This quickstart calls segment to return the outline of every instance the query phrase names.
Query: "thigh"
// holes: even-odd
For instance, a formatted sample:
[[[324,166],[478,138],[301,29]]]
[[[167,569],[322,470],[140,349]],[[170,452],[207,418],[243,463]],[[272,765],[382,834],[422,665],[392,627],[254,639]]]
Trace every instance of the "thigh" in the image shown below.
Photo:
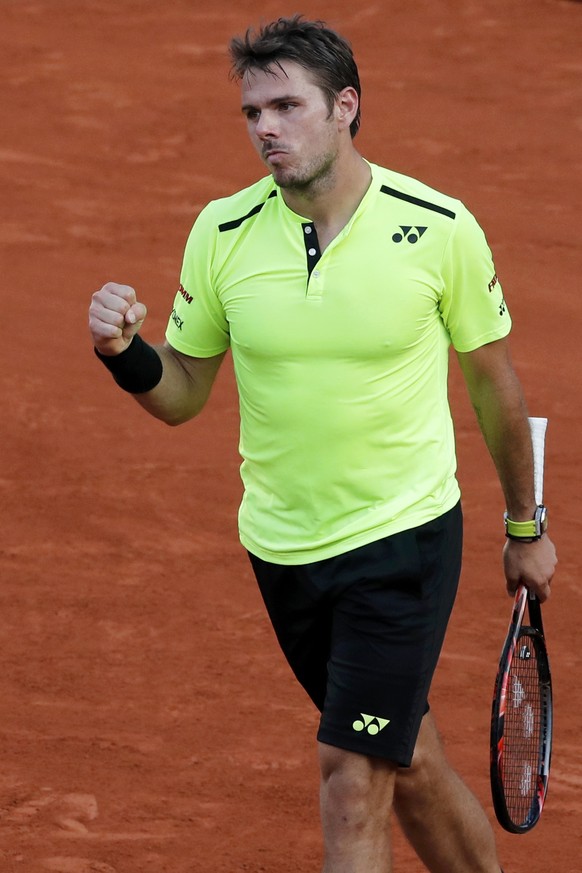
[[[363,754],[387,758],[403,766],[409,766],[422,718],[428,709],[428,694],[457,590],[462,549],[462,523],[459,507],[432,522],[380,541],[371,546],[343,556],[345,577],[352,576],[334,605],[327,689],[318,738],[322,742]]]
[[[332,620],[325,594],[315,588],[303,566],[286,566],[269,563],[249,553],[251,562],[260,591],[279,644],[293,672],[319,710],[323,709],[327,685],[327,666],[329,658]]]

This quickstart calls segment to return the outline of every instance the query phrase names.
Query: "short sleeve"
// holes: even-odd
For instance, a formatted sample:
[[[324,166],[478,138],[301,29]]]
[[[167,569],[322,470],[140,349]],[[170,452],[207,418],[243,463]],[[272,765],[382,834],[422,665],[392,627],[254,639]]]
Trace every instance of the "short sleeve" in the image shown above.
[[[218,298],[212,276],[212,265],[216,244],[217,226],[212,214],[212,203],[199,214],[189,236],[185,249],[179,287],[175,297],[166,332],[166,339],[173,348],[184,354],[196,357],[210,357],[223,353],[230,345],[229,326],[222,306]]]
[[[455,349],[460,352],[469,352],[485,344],[506,336],[511,331],[511,320],[500,283],[495,270],[492,254],[482,230],[472,214],[460,203],[453,229],[445,250],[442,268],[443,287],[440,303],[440,312]]]

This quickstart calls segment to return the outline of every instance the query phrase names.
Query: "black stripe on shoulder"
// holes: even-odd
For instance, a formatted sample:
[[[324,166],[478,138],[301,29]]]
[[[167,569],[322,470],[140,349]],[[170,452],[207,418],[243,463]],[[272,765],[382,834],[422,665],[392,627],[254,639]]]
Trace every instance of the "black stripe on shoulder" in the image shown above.
[[[381,185],[381,192],[413,204],[430,210],[444,215],[455,220],[456,216],[456,213],[446,208],[415,197],[396,190],[385,185]]]
[[[252,209],[245,215],[237,219],[223,223],[218,226],[219,232],[222,232],[234,229],[240,227],[245,220],[252,217],[260,212],[265,204],[264,202],[259,204]],[[267,199],[277,196],[277,191],[274,189],[269,195]]]

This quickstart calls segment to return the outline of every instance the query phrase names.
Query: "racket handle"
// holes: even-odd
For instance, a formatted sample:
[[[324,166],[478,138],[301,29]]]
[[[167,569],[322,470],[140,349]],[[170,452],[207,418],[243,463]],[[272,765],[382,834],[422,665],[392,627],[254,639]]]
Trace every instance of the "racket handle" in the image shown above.
[[[539,417],[529,417],[529,423],[532,442],[534,471],[534,489],[536,504],[539,505],[543,503],[544,458],[545,456],[545,441],[548,419]],[[536,600],[535,594],[529,591],[530,607],[530,618],[534,619],[531,612],[532,607],[531,602]],[[541,617],[539,607],[536,614],[539,623],[541,623]]]
[[[529,422],[533,451],[534,473],[534,488],[536,504],[539,505],[543,503],[544,460],[545,450],[545,439],[548,422],[548,418],[530,417]]]

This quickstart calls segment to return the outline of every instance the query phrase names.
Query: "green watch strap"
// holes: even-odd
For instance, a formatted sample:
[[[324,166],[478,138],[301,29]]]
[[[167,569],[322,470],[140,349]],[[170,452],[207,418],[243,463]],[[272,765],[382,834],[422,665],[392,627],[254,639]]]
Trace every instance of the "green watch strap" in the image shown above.
[[[506,513],[505,520],[506,534],[511,537],[520,538],[529,538],[538,536],[535,519],[527,520],[529,521],[518,522],[511,520]]]
[[[507,537],[512,539],[529,542],[539,539],[544,534],[547,529],[547,511],[545,505],[538,505],[536,509],[533,519],[524,521],[515,521],[510,519],[507,512],[504,513],[505,532]]]

